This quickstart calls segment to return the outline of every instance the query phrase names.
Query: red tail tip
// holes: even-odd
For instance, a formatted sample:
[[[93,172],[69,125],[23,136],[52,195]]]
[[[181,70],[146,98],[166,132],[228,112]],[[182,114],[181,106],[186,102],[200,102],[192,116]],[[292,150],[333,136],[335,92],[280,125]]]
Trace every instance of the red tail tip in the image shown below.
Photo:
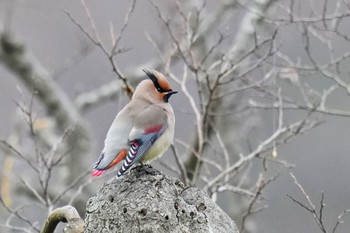
[[[91,176],[99,176],[103,174],[105,172],[103,171],[94,169],[91,174],[93,175]]]

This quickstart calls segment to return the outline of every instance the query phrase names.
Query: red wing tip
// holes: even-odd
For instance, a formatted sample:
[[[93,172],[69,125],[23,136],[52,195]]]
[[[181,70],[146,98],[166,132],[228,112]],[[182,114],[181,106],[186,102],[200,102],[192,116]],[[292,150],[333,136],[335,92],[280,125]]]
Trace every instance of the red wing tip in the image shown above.
[[[99,176],[103,174],[105,172],[103,171],[94,169],[91,174],[93,176]]]

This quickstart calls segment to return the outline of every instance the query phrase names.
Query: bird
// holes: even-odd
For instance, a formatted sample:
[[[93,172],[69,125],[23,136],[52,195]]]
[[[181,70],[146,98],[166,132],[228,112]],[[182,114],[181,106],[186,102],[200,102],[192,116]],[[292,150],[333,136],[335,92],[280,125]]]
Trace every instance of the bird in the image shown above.
[[[169,98],[174,94],[179,92],[172,90],[169,82],[163,74],[155,70],[147,69],[142,69],[148,78],[140,82],[137,86],[129,103],[119,112],[108,130],[104,143],[104,147],[92,171],[92,176],[100,176],[108,169],[113,167],[124,159],[124,161],[117,174],[117,178],[121,176],[133,165],[138,162],[146,163],[163,155],[172,143],[174,137],[175,117],[173,109],[169,102]]]

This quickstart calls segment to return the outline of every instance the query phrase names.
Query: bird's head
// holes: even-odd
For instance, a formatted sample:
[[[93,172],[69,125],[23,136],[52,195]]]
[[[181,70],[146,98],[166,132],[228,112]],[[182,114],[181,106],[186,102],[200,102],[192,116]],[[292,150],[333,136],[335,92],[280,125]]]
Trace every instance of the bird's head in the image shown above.
[[[171,96],[172,95],[177,93],[177,91],[173,91],[171,88],[170,84],[163,74],[154,70],[143,69],[143,70],[151,81],[144,81],[140,83],[140,91],[146,91],[141,89],[147,88],[152,96],[158,100],[162,101],[167,102]]]

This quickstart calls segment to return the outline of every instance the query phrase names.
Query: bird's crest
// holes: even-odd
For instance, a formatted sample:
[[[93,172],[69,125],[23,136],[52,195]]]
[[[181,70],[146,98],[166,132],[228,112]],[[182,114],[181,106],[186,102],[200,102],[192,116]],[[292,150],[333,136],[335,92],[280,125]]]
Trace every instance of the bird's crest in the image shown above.
[[[142,69],[153,83],[158,92],[160,92],[160,93],[172,91],[170,84],[166,78],[160,73],[154,70],[147,69],[143,68],[145,69]]]

